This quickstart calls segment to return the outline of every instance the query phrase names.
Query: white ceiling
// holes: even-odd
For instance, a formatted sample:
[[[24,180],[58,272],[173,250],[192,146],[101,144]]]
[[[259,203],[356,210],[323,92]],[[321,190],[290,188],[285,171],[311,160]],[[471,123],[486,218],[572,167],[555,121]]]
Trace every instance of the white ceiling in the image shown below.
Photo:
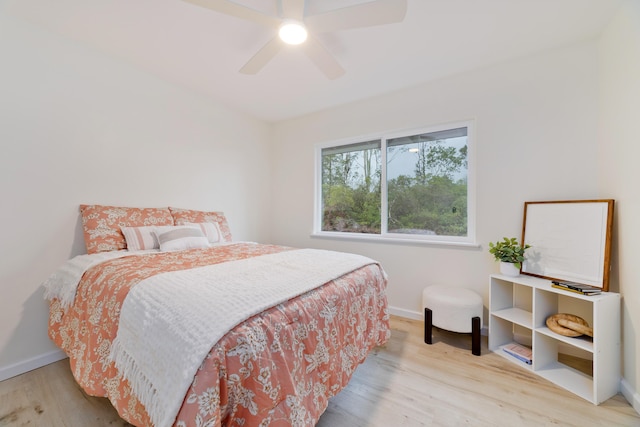
[[[334,55],[346,70],[346,74],[335,80],[327,80],[306,56],[292,47],[282,50],[257,76],[237,73],[244,63],[273,36],[272,32],[256,24],[211,11],[180,0],[8,0],[5,10],[14,15],[125,61],[170,82],[210,96],[218,101],[268,121],[279,121],[412,86],[438,78],[596,37],[624,0],[408,0],[407,15],[403,23],[317,35],[319,39]],[[307,0],[306,13],[311,14],[368,1],[364,0]],[[277,0],[236,0],[236,2],[271,14],[277,15]]]

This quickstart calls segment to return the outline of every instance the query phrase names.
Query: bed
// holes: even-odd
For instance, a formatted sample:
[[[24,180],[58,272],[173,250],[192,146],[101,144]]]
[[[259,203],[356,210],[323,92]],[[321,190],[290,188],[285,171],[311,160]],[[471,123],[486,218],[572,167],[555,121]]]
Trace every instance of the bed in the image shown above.
[[[380,264],[359,255],[234,241],[223,213],[170,208],[128,208],[83,204],[81,209],[87,253],[71,259],[45,282],[45,293],[50,305],[49,336],[69,357],[73,376],[88,395],[107,397],[123,419],[136,426],[314,426],[328,405],[328,400],[345,387],[358,365],[363,362],[372,349],[385,343],[390,335],[386,296],[386,276]]]

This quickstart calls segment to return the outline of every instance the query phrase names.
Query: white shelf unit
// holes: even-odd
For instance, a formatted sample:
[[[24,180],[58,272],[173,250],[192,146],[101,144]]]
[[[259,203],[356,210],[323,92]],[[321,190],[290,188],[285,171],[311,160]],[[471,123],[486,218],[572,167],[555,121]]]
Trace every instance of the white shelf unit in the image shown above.
[[[605,291],[598,295],[588,296],[553,288],[550,280],[524,275],[513,277],[495,274],[490,276],[489,331],[489,349],[494,352],[597,405],[607,400],[619,391],[620,377],[620,294]],[[593,329],[594,337],[566,337],[553,332],[546,325],[547,317],[557,313],[571,313],[584,318]],[[523,341],[523,337],[527,342],[520,343],[531,346],[533,363],[529,365],[507,354],[501,347],[513,342]],[[593,360],[590,375],[561,361],[560,353],[566,353]]]

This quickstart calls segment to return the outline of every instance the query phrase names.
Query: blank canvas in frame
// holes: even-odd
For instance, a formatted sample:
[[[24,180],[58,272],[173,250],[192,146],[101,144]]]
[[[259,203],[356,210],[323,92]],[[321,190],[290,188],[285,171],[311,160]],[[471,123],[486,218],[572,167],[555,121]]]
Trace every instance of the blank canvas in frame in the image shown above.
[[[522,267],[522,273],[544,278],[577,282],[602,288],[608,292],[610,260],[611,236],[614,200],[581,200],[579,201],[525,202],[525,208],[523,226],[523,243],[531,245],[526,254],[526,259]]]

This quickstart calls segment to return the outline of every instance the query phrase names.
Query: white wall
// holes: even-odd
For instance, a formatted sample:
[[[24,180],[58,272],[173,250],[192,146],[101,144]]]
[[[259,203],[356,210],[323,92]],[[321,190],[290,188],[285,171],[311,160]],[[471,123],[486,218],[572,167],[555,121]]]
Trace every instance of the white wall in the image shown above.
[[[622,293],[623,367],[622,391],[638,412],[640,412],[640,315],[640,285],[636,262],[639,256],[638,241],[640,234],[640,194],[637,186],[640,181],[640,151],[638,123],[640,119],[640,1],[628,1],[621,9],[606,29],[599,43],[600,63],[600,158],[601,194],[616,198],[615,235],[612,259],[613,264],[612,279]]]
[[[422,288],[429,284],[442,283],[471,288],[483,295],[486,308],[488,304],[488,275],[499,269],[487,250],[488,242],[507,236],[521,237],[523,201],[539,200],[585,199],[598,197],[597,120],[597,64],[595,43],[587,43],[455,76],[403,91],[277,124],[275,130],[273,204],[273,240],[281,244],[327,248],[364,254],[380,261],[389,275],[388,298],[395,313],[420,318]],[[477,206],[477,237],[480,248],[369,243],[311,238],[313,216],[314,144],[385,130],[412,128],[470,119],[476,122]]]
[[[55,348],[47,336],[47,309],[40,284],[56,268],[70,257],[85,251],[81,233],[78,204],[90,203],[148,207],[167,206],[226,211],[235,238],[261,241],[267,239],[270,171],[268,144],[271,128],[267,125],[170,85],[125,64],[8,16],[0,11],[0,191],[1,198],[0,223],[4,225],[0,241],[0,380],[54,357]]]
[[[277,124],[272,151],[267,149],[271,130],[267,125],[175,87],[112,59],[0,13],[0,174],[1,220],[5,225],[0,243],[0,379],[40,363],[56,349],[46,336],[47,311],[40,284],[61,262],[84,251],[78,212],[80,202],[141,206],[173,206],[222,210],[228,214],[235,237],[305,247],[318,247],[361,253],[380,260],[390,275],[389,301],[396,313],[419,318],[421,289],[439,281],[472,288],[483,294],[487,306],[487,275],[498,270],[487,251],[487,242],[520,234],[524,200],[615,197],[617,206],[611,290],[623,292],[624,380],[626,395],[640,412],[640,381],[639,358],[640,296],[633,269],[640,203],[633,183],[638,181],[636,126],[640,100],[640,10],[637,2],[627,3],[598,43],[587,43],[452,77],[396,93]],[[479,249],[310,239],[313,215],[313,144],[384,130],[413,128],[473,118],[476,122],[477,164],[477,224]]]

